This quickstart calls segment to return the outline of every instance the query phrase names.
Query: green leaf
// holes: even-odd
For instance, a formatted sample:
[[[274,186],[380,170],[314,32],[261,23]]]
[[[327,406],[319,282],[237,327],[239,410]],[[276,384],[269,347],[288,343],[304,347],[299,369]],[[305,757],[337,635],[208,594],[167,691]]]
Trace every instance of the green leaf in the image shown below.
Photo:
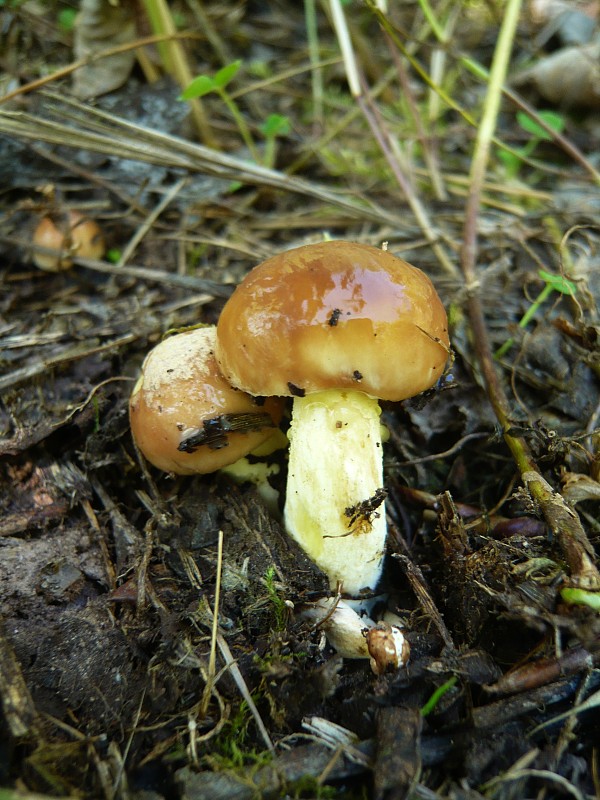
[[[119,248],[110,248],[106,254],[106,260],[110,263],[117,264],[121,258],[122,252]]]
[[[572,588],[563,588],[560,592],[562,599],[566,602],[570,604],[585,605],[596,611],[600,611],[600,593],[587,591],[587,590]]]
[[[552,137],[539,125],[539,123],[524,112],[517,112],[516,118],[519,125],[525,131],[538,139],[545,140],[551,140]],[[536,114],[546,125],[556,132],[560,132],[564,129],[565,123],[564,117],[560,114],[550,110],[541,110]]]
[[[223,88],[230,82],[240,69],[241,65],[241,60],[237,60],[217,71],[213,79],[215,87],[219,88]]]
[[[267,138],[272,138],[278,136],[283,136],[289,134],[291,129],[289,117],[277,114],[270,114],[260,127],[261,133]]]
[[[66,32],[72,32],[74,28],[75,19],[77,15],[76,9],[66,8],[59,11],[57,19],[59,27]]]
[[[456,676],[452,676],[434,691],[426,703],[421,709],[421,715],[426,716],[436,709],[436,707],[441,698],[456,684],[458,679]]]
[[[554,290],[560,293],[572,296],[574,296],[576,292],[576,284],[562,276],[551,273],[541,269],[538,272],[539,276]]]
[[[497,153],[498,160],[502,162],[509,177],[516,177],[523,163],[522,160],[516,152],[515,153],[504,150],[498,150]]]
[[[181,94],[179,98],[181,100],[188,100],[196,98],[200,98],[211,92],[216,90],[214,79],[209,76],[201,75],[192,80],[192,81]]]

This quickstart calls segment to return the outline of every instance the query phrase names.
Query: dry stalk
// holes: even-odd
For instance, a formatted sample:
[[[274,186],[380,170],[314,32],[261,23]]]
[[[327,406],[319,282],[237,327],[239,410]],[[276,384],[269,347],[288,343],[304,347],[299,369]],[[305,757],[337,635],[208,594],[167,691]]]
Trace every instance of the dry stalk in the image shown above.
[[[241,694],[253,716],[258,729],[268,750],[273,753],[275,749],[268,732],[241,673],[234,659],[227,643],[223,636],[219,632],[217,640],[221,654]]]
[[[462,117],[470,127],[477,128],[476,120],[466,109],[457,102],[428,74],[426,70],[404,45],[399,35],[383,12],[376,8],[371,0],[365,0],[369,6],[384,30],[403,56],[407,59],[411,66],[432,92],[436,94],[442,102]],[[514,91],[504,85],[501,88],[502,93],[516,105],[532,117],[543,128],[553,141],[578,163],[591,175],[595,182],[600,182],[600,174],[575,144],[549,126],[545,122],[529,104]],[[489,76],[483,66],[464,56],[458,55],[457,57],[465,68],[476,75],[480,80],[487,80]],[[447,48],[441,26],[433,24],[431,29],[443,46]],[[492,138],[493,144],[508,152],[521,157],[515,150],[496,138]],[[525,158],[522,160],[539,168],[540,164]]]
[[[7,731],[6,735],[16,738],[24,737],[37,732],[39,720],[38,714],[13,648],[0,628],[0,702]]]
[[[408,176],[408,165],[402,153],[393,146],[391,137],[379,114],[374,102],[361,77],[356,60],[350,35],[340,0],[330,0],[330,6],[333,23],[342,54],[349,88],[372,132],[415,218],[444,271],[450,275],[456,276],[457,268],[439,241],[440,237],[431,222],[425,208]]]
[[[145,37],[97,52],[92,53],[40,78],[18,87],[0,98],[0,105],[9,101],[55,82],[68,76],[77,70],[90,65],[97,61],[128,51],[151,45],[174,40],[190,38],[195,39],[199,38],[197,33],[184,32],[178,33],[154,35]]]
[[[356,219],[387,223],[397,226],[402,218],[369,201],[360,202],[317,182],[300,178],[241,159],[177,137],[141,126],[72,99],[44,91],[46,106],[46,117],[15,111],[0,111],[0,133],[22,139],[61,145],[66,147],[79,148],[120,158],[130,159],[174,169],[179,169],[252,185],[269,187],[311,198],[346,212]],[[57,118],[50,118],[51,113],[57,114]]]
[[[162,51],[162,60],[165,67],[178,83],[182,90],[186,88],[195,77],[189,65],[185,50],[176,35],[176,27],[169,7],[166,0],[143,0],[147,15],[155,31],[167,35],[169,40],[159,43],[159,47]],[[201,141],[206,145],[218,149],[217,140],[213,132],[204,106],[199,98],[193,98],[189,103],[194,124]]]
[[[213,620],[211,636],[211,645],[209,658],[208,671],[205,687],[200,707],[201,714],[204,718],[206,714],[215,682],[216,664],[217,637],[218,633],[218,618],[220,599],[220,593],[223,557],[223,532],[221,529],[218,534],[217,566],[215,592],[213,614]]]
[[[493,61],[483,115],[477,133],[470,177],[471,186],[465,212],[464,240],[461,257],[461,263],[467,291],[467,306],[476,354],[479,362],[490,402],[503,431],[503,435],[517,465],[524,484],[560,545],[570,570],[572,584],[581,588],[600,589],[600,575],[593,561],[594,552],[577,514],[569,508],[560,494],[554,490],[542,476],[526,441],[510,432],[510,403],[495,368],[482,307],[476,270],[477,248],[477,223],[484,180],[504,82],[521,4],[520,0],[510,0],[507,6]]]

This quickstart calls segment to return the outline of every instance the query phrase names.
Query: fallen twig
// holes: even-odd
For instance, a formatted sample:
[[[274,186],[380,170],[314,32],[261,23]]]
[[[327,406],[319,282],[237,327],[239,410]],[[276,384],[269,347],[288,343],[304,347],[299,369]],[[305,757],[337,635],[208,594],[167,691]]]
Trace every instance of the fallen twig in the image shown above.
[[[567,506],[561,495],[553,489],[541,475],[526,441],[510,432],[510,406],[507,396],[496,372],[481,302],[476,266],[477,256],[477,225],[483,184],[512,44],[517,24],[521,4],[520,0],[510,0],[507,6],[490,76],[483,116],[478,129],[471,169],[471,186],[465,212],[464,241],[461,256],[461,263],[467,291],[467,309],[472,330],[474,345],[490,402],[503,431],[503,435],[517,465],[524,484],[560,545],[570,570],[572,584],[582,588],[600,589],[600,574],[592,560],[594,552],[577,514]]]

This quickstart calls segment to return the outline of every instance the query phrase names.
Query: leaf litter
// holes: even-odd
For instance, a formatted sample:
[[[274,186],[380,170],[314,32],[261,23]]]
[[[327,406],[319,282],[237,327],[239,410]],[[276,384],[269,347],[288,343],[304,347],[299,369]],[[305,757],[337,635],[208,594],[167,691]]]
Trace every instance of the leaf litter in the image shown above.
[[[71,98],[68,85],[47,84],[0,106],[3,187],[0,241],[3,257],[0,309],[0,613],[0,695],[5,746],[0,751],[0,780],[16,791],[63,796],[141,797],[445,797],[592,796],[598,792],[595,712],[599,687],[597,589],[598,493],[598,214],[593,173],[551,138],[521,125],[508,89],[496,135],[520,160],[491,157],[478,216],[477,288],[464,285],[457,268],[473,131],[456,108],[479,110],[484,86],[461,66],[460,54],[489,65],[500,20],[500,7],[471,4],[452,48],[438,47],[435,14],[452,31],[453,17],[424,3],[388,11],[391,36],[369,8],[345,8],[355,57],[371,93],[362,111],[348,90],[333,28],[319,11],[315,29],[299,7],[283,3],[263,8],[198,4],[208,16],[212,53],[189,52],[200,76],[241,61],[231,86],[254,136],[270,113],[289,119],[272,167],[251,162],[227,109],[217,96],[204,98],[222,145],[218,151],[189,139],[176,87],[166,78],[154,85],[136,71],[113,93],[89,103]],[[399,405],[384,403],[386,504],[391,537],[380,603],[402,624],[412,650],[408,667],[375,677],[366,661],[341,660],[319,630],[301,621],[301,607],[327,592],[327,580],[285,536],[276,507],[269,510],[254,488],[221,475],[185,479],[161,474],[141,462],[129,435],[127,403],[144,355],[170,329],[215,322],[232,287],[254,264],[283,249],[323,238],[323,234],[386,246],[429,273],[448,308],[454,359],[448,376],[432,395]],[[71,272],[52,275],[34,269],[30,241],[38,217],[48,210],[48,182],[58,203],[96,217],[115,256],[110,262],[77,259]],[[478,290],[493,353],[504,347],[492,365],[511,401],[504,432],[486,390],[466,299]],[[401,34],[418,64],[427,65],[432,52],[452,69],[431,74],[456,107],[427,119],[429,89],[416,71],[400,92],[395,42]],[[557,100],[562,136],[591,156],[598,120]],[[514,75],[523,59],[550,56],[553,39],[530,48],[535,21],[523,15],[514,45]],[[25,3],[9,19],[14,36],[32,35],[39,64],[50,56]],[[521,470],[502,435],[524,440],[536,470]],[[282,494],[285,484],[285,456],[271,455],[271,489]],[[548,103],[529,88],[524,100],[544,110]],[[68,64],[69,48],[57,33],[54,48]],[[322,61],[311,60],[308,40],[316,35]],[[217,637],[213,626],[217,576],[220,581]],[[190,2],[184,14],[188,27],[199,24]],[[442,180],[445,199],[434,198],[430,186]],[[423,125],[410,123],[409,100]]]

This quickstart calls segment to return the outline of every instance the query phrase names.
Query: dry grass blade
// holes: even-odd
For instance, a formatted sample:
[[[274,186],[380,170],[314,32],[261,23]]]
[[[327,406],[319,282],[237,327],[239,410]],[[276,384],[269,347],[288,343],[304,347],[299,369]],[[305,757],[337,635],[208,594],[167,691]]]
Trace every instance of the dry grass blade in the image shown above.
[[[274,752],[274,747],[266,727],[254,702],[250,692],[242,675],[224,638],[218,628],[218,622],[223,554],[223,531],[219,531],[217,563],[217,580],[215,589],[214,608],[212,614],[212,622],[211,645],[205,689],[200,704],[200,715],[205,717],[218,675],[216,673],[216,656],[217,644],[225,663],[225,669],[228,669],[242,696],[254,718],[260,734],[268,750]]]
[[[567,506],[560,494],[554,490],[541,474],[526,441],[510,432],[510,404],[495,368],[480,295],[477,269],[477,227],[483,187],[500,104],[501,95],[521,6],[520,0],[511,0],[507,7],[494,58],[482,118],[478,129],[471,167],[471,184],[465,211],[464,242],[461,257],[462,269],[468,293],[468,313],[474,336],[475,347],[491,404],[503,431],[504,438],[516,462],[526,489],[537,504],[547,523],[559,542],[570,571],[573,585],[592,590],[600,589],[600,575],[593,561],[594,552],[577,514]]]
[[[343,58],[347,81],[352,95],[369,126],[412,212],[444,271],[452,276],[457,276],[458,270],[439,240],[441,235],[435,228],[430,219],[427,211],[409,177],[410,167],[400,148],[394,145],[371,95],[361,77],[343,9],[339,0],[330,0],[331,15]]]
[[[600,706],[600,691],[597,691],[584,701],[564,712],[550,718],[534,728],[529,734],[532,735],[545,728],[555,724],[561,721],[584,712],[596,709]]]
[[[205,688],[200,706],[202,716],[206,715],[212,691],[215,683],[216,665],[216,656],[218,629],[218,623],[220,596],[221,580],[223,561],[223,531],[220,530],[218,536],[217,569],[211,638],[211,644],[207,678]]]
[[[192,143],[172,135],[152,130],[70,99],[60,97],[51,93],[43,93],[47,100],[44,117],[22,112],[0,111],[0,133],[24,139],[83,149],[116,157],[136,160],[171,168],[185,169],[192,173],[202,173],[227,180],[279,189],[315,199],[344,211],[357,219],[385,222],[396,225],[401,224],[401,219],[368,201],[352,200],[318,183],[288,175],[278,170],[269,169],[237,157],[220,153],[202,145]],[[57,119],[50,118],[52,113],[57,115]]]
[[[7,732],[15,736],[23,737],[35,731],[37,720],[37,712],[13,649],[0,629],[0,695],[3,713],[6,723]]]
[[[0,376],[0,390],[4,390],[9,387],[42,374],[48,370],[71,361],[87,358],[91,355],[108,351],[119,348],[134,341],[140,334],[126,334],[101,344],[96,338],[73,346],[68,346],[61,348],[48,357],[36,360],[32,360],[24,366]]]
[[[230,649],[222,634],[217,634],[217,641],[222,655],[238,688],[253,716],[264,743],[270,752],[274,752],[274,746],[267,730],[241,672],[236,664]]]

